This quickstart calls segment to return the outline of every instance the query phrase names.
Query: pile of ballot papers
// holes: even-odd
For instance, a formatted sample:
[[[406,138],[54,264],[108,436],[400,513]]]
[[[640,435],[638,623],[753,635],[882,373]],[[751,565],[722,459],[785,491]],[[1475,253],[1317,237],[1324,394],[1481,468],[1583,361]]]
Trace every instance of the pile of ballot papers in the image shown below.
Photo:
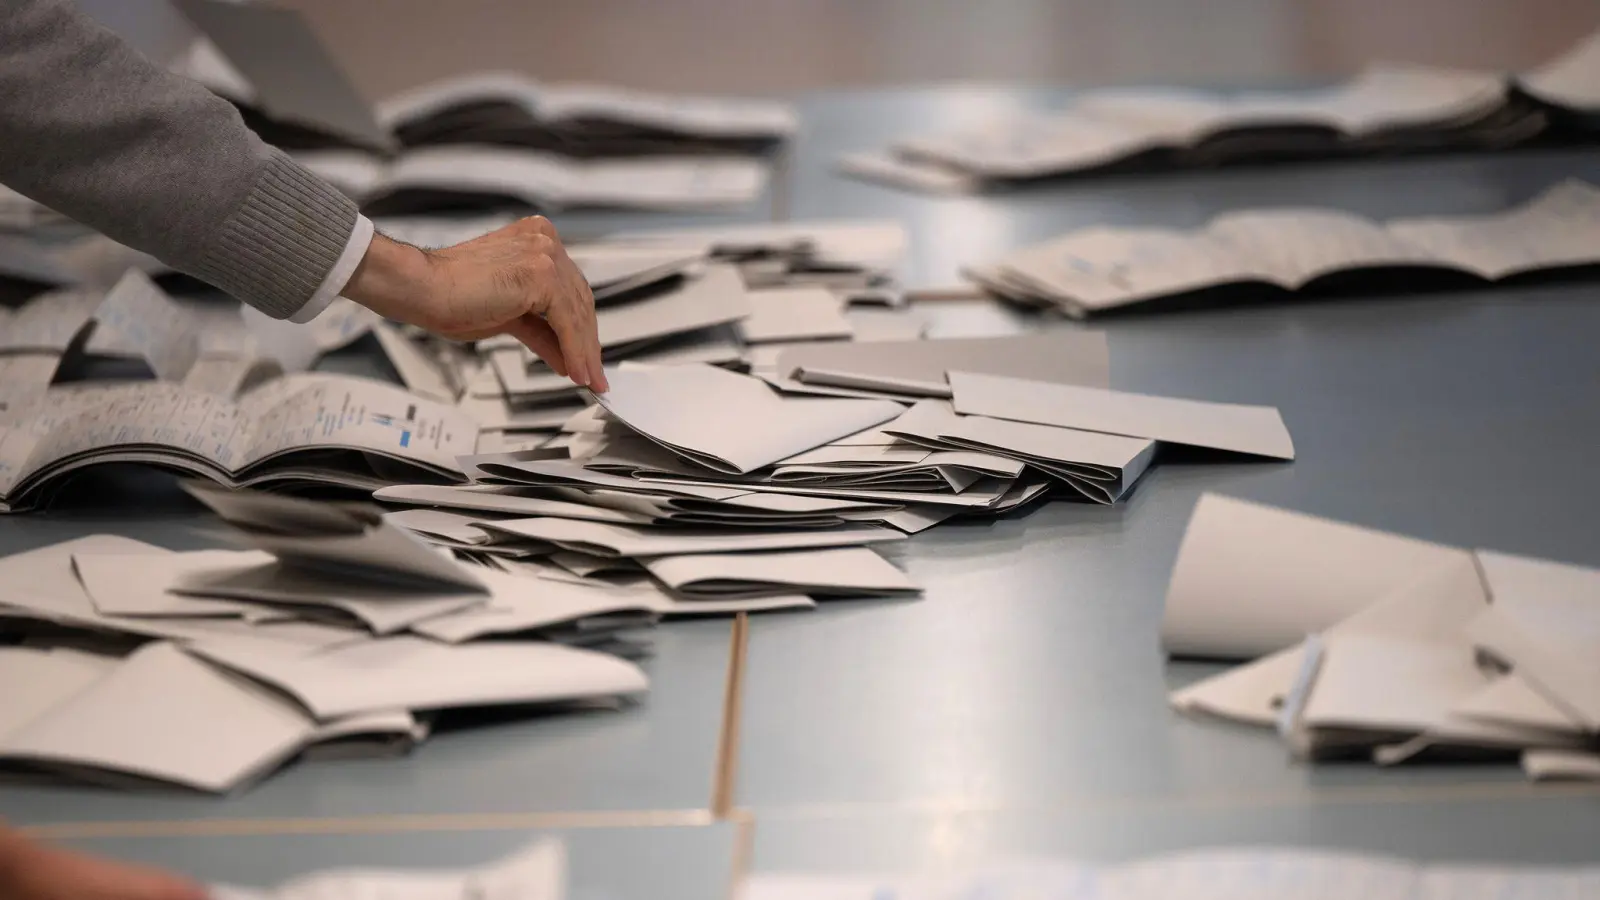
[[[1156,228],[1089,227],[1011,252],[990,263],[969,267],[964,274],[987,290],[1011,302],[1080,318],[1125,311],[1154,312],[1261,301],[1444,289],[1481,287],[1509,280],[1592,277],[1600,266],[1600,189],[1575,179],[1551,187],[1526,203],[1492,214],[1409,218],[1378,222],[1338,210],[1301,208],[1245,210],[1220,214],[1200,229],[1184,231]]]
[[[1517,758],[1530,778],[1600,778],[1600,673],[1593,655],[1593,636],[1600,632],[1600,570],[1491,551],[1450,547],[1222,497],[1205,496],[1195,509],[1172,576],[1162,628],[1163,646],[1175,656],[1252,661],[1177,690],[1170,699],[1178,710],[1273,728],[1295,756],[1309,760],[1358,758],[1389,765],[1432,759]]]
[[[480,454],[461,460],[469,485],[393,485],[373,494],[379,501],[404,506],[390,520],[470,559],[515,571],[530,566],[624,584],[649,580],[683,598],[683,608],[714,612],[782,608],[834,597],[915,594],[916,586],[872,549],[955,517],[1009,513],[1053,496],[1111,505],[1126,496],[1165,444],[1248,458],[1292,460],[1293,444],[1277,409],[1131,394],[1102,388],[1107,376],[1101,336],[1066,332],[1010,338],[859,345],[870,352],[829,357],[826,373],[855,387],[814,387],[784,374],[797,389],[776,388],[771,379],[699,363],[624,365],[608,371],[611,388],[561,426],[565,432],[539,449]]]
[[[1460,150],[1487,150],[1540,143],[1593,142],[1600,133],[1600,36],[1599,32],[1541,68],[1517,75],[1397,65],[1374,66],[1348,82],[1320,90],[1223,93],[1175,89],[1104,89],[1084,92],[1063,111],[1012,114],[949,133],[907,138],[883,150],[849,154],[838,161],[841,172],[857,177],[926,192],[962,192],[1056,177],[1111,171],[1157,171],[1265,161],[1334,159],[1354,156]]]
[[[764,100],[655,94],[599,85],[549,85],[512,73],[474,73],[420,86],[373,107],[364,100],[339,67],[332,48],[325,47],[296,11],[266,3],[241,4],[219,0],[181,0],[175,5],[203,36],[173,66],[238,106],[246,122],[267,141],[288,151],[376,215],[505,205],[550,209],[575,207],[698,208],[745,204],[764,191],[771,168],[766,156],[795,132],[797,119],[789,104]]]
[[[98,534],[0,559],[0,637],[0,683],[6,684],[6,702],[0,705],[0,768],[93,783],[155,783],[221,794],[243,788],[304,754],[402,752],[427,737],[437,716],[453,710],[495,707],[534,714],[613,707],[648,690],[647,677],[631,659],[646,651],[642,636],[658,615],[645,592],[549,581],[467,565],[421,544],[367,506],[309,501],[194,484],[189,489],[233,528],[229,535],[247,548],[175,552],[124,538]]]

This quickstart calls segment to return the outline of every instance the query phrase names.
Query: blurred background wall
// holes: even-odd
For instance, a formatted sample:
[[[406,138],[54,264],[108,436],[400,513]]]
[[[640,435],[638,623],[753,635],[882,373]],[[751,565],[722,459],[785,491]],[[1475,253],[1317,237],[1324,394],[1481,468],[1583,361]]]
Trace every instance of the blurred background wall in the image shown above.
[[[550,80],[592,80],[672,90],[767,92],[956,81],[1028,81],[1076,84],[1151,83],[1242,85],[1323,79],[1353,72],[1369,61],[1394,60],[1506,70],[1532,66],[1600,26],[1600,0],[276,0],[301,10],[342,58],[357,86],[373,99],[446,74],[495,68],[520,70]],[[183,30],[155,0],[79,0],[121,30],[132,31],[155,53],[171,47]]]

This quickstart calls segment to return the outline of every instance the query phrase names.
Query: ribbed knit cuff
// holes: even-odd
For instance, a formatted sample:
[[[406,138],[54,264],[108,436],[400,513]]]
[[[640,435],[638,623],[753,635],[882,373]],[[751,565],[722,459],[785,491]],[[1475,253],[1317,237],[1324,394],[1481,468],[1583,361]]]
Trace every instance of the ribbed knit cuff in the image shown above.
[[[221,227],[198,270],[191,273],[274,318],[285,319],[295,314],[314,296],[346,248],[359,213],[354,202],[281,152],[272,149],[250,194]]]

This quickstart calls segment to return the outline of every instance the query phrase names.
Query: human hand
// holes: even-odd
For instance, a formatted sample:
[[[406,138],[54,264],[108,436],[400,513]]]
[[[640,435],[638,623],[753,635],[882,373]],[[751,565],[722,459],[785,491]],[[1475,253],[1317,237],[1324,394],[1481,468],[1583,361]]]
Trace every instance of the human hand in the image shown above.
[[[181,877],[154,869],[82,854],[32,842],[0,827],[0,898],[7,900],[207,900],[209,894],[202,886]]]
[[[542,216],[521,219],[494,232],[449,248],[425,251],[378,235],[342,294],[388,318],[406,322],[451,339],[474,340],[507,333],[525,344],[557,373],[601,393],[609,389],[603,370],[592,294],[581,272],[568,256],[553,225]]]

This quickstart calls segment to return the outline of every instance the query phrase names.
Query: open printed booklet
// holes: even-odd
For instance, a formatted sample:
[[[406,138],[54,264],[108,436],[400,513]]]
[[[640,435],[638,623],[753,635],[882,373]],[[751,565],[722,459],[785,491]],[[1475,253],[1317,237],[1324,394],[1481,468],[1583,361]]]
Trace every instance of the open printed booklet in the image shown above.
[[[1253,661],[1173,692],[1175,708],[1275,728],[1297,757],[1364,756],[1386,765],[1432,755],[1517,756],[1532,778],[1594,777],[1600,761],[1593,753],[1600,726],[1600,682],[1592,655],[1594,635],[1600,634],[1600,570],[1489,551],[1455,548],[1208,494],[1198,503],[1174,568],[1161,632],[1163,647],[1173,655]]]
[[[1523,276],[1592,273],[1600,262],[1600,188],[1569,180],[1516,207],[1493,214],[1410,218],[1378,222],[1338,210],[1301,208],[1250,210],[1221,214],[1198,230],[1092,227],[1017,250],[992,263],[968,268],[966,275],[993,293],[1022,304],[1053,309],[1078,318],[1134,307],[1149,308],[1213,304],[1298,292],[1343,295],[1363,291],[1472,286]]]
[[[321,484],[368,490],[400,480],[460,481],[457,457],[475,451],[478,427],[455,407],[426,401],[394,385],[362,378],[321,373],[297,373],[271,381],[231,401],[204,391],[168,382],[88,382],[60,386],[10,402],[0,416],[0,503],[7,512],[35,506],[44,490],[59,477],[90,465],[108,462],[144,463],[196,474],[230,485]]]
[[[882,150],[851,153],[838,161],[845,174],[928,192],[965,192],[991,185],[1115,170],[1160,171],[1284,159],[1312,160],[1431,151],[1488,150],[1546,142],[1595,141],[1600,98],[1600,32],[1545,65],[1519,76],[1409,65],[1376,65],[1346,82],[1323,89],[1221,93],[1171,88],[1113,88],[1083,92],[1062,110],[1010,114],[947,133],[905,138]]]

